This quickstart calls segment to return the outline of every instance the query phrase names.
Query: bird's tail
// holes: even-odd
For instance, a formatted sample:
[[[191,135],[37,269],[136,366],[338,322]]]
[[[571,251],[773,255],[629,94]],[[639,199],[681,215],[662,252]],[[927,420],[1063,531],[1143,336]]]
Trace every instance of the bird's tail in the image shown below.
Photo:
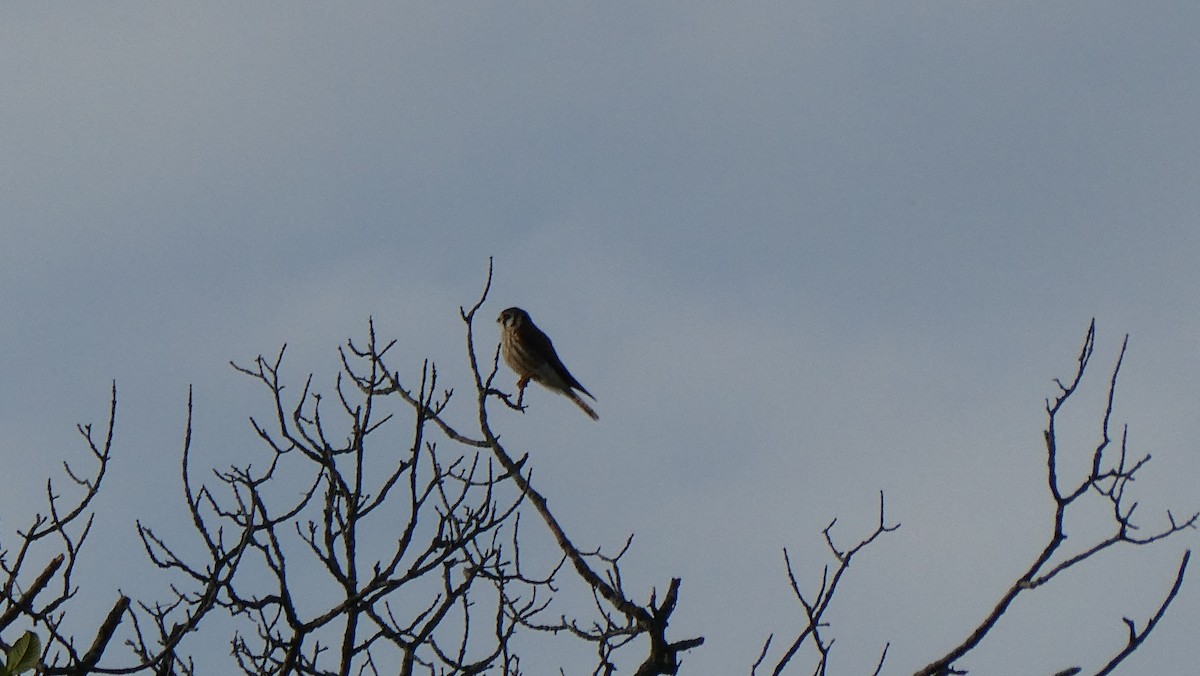
[[[598,414],[571,389],[564,390],[564,394],[570,399],[590,417],[594,420],[599,420]]]

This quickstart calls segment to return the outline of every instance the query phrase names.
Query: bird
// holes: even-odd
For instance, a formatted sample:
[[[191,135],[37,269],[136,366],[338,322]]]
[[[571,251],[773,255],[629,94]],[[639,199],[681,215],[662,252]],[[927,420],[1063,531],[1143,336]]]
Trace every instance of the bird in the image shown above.
[[[502,352],[506,363],[519,377],[517,384],[520,391],[518,403],[523,399],[524,390],[530,380],[537,382],[543,386],[568,398],[594,420],[598,420],[598,415],[574,390],[581,392],[594,400],[594,396],[575,379],[559,358],[549,337],[534,324],[527,312],[517,307],[510,307],[501,312],[497,320],[501,325]]]

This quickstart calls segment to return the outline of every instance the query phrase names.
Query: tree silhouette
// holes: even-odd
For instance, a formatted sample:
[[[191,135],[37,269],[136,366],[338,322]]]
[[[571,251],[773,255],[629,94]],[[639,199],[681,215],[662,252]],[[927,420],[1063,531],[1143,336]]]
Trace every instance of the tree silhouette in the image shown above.
[[[1073,481],[1061,475],[1062,450],[1059,446],[1057,423],[1060,412],[1078,390],[1093,354],[1095,338],[1095,320],[1089,326],[1077,361],[1078,367],[1069,383],[1056,379],[1058,394],[1046,403],[1047,424],[1043,434],[1046,451],[1047,486],[1054,506],[1048,540],[1026,570],[1002,594],[991,611],[974,626],[963,641],[916,672],[917,676],[936,676],[968,673],[953,664],[978,646],[1000,622],[1016,597],[1033,592],[1054,578],[1117,546],[1145,546],[1196,527],[1200,512],[1181,520],[1168,511],[1163,525],[1145,535],[1133,519],[1137,505],[1126,492],[1138,471],[1151,459],[1149,454],[1132,459],[1127,443],[1127,426],[1123,429],[1118,445],[1114,449],[1110,428],[1118,377],[1129,340],[1126,334],[1108,383],[1106,404],[1100,422],[1100,441],[1090,452],[1089,473]],[[791,588],[805,612],[804,623],[793,641],[775,661],[770,674],[782,674],[805,644],[815,652],[815,673],[825,674],[832,641],[823,636],[823,617],[854,557],[884,534],[897,530],[900,524],[885,526],[883,494],[880,495],[878,528],[850,549],[838,550],[830,533],[836,521],[824,529],[826,544],[837,564],[831,577],[826,566],[816,592],[807,597],[798,584],[786,548],[783,555]],[[1069,511],[1087,499],[1104,502],[1111,517],[1111,534],[1067,552],[1060,551],[1067,538],[1063,525]],[[1128,617],[1122,618],[1128,629],[1128,640],[1096,674],[1108,674],[1139,647],[1161,619],[1181,588],[1190,558],[1190,549],[1184,552],[1172,585],[1149,618],[1141,624]],[[751,672],[766,666],[773,635],[764,644]],[[889,645],[883,647],[875,674],[882,672]],[[1080,673],[1080,666],[1060,671],[1056,676]]]
[[[135,525],[147,557],[171,585],[166,598],[133,600],[121,593],[90,637],[75,637],[63,628],[79,585],[89,583],[82,552],[95,515],[94,502],[109,468],[118,401],[114,384],[106,431],[79,426],[93,465],[87,473],[66,465],[70,497],[47,481],[47,509],[17,533],[17,544],[0,552],[0,635],[14,641],[0,646],[26,669],[40,646],[40,674],[190,674],[206,672],[189,641],[199,633],[225,636],[236,664],[247,674],[521,674],[523,651],[537,650],[542,641],[582,641],[594,650],[593,674],[614,674],[619,654],[642,676],[679,673],[682,655],[703,645],[703,637],[670,637],[669,624],[680,603],[681,579],[665,572],[661,589],[629,590],[623,582],[622,561],[632,539],[612,551],[578,546],[587,534],[570,534],[547,504],[555,486],[536,480],[526,454],[502,442],[488,415],[492,405],[524,410],[520,402],[496,386],[500,346],[478,351],[474,324],[491,288],[492,266],[477,302],[460,310],[472,382],[467,386],[471,415],[450,416],[448,404],[456,392],[441,385],[436,366],[424,361],[418,382],[406,383],[393,364],[395,341],[380,341],[372,320],[362,341],[349,341],[339,352],[341,371],[324,394],[309,374],[293,392],[284,367],[286,348],[235,369],[263,387],[272,414],[251,421],[260,449],[242,465],[198,473],[192,445],[193,402],[189,391],[179,482],[190,526],[184,535],[141,518]],[[1159,529],[1141,535],[1126,488],[1149,458],[1129,455],[1124,432],[1115,444],[1108,432],[1123,348],[1113,371],[1101,427],[1103,440],[1092,450],[1090,473],[1074,480],[1061,475],[1056,417],[1076,391],[1093,354],[1095,324],[1087,332],[1076,375],[1047,404],[1047,486],[1055,506],[1047,545],[963,640],[917,673],[965,674],[953,666],[998,626],[1013,600],[1114,547],[1148,545],[1195,526],[1198,515],[1178,520],[1170,513]],[[881,493],[877,528],[847,548],[832,521],[824,530],[824,544],[833,560],[811,587],[783,550],[787,583],[804,613],[787,644],[772,650],[773,636],[765,641],[751,672],[779,674],[802,669],[825,673],[835,640],[825,614],[849,579],[850,565],[884,537],[901,537],[900,524],[888,522]],[[1069,510],[1084,500],[1101,500],[1110,506],[1113,529],[1108,537],[1067,552],[1062,524]],[[1125,620],[1130,636],[1100,673],[1107,673],[1142,645],[1180,589],[1190,556],[1185,552],[1173,584],[1146,621]],[[888,645],[881,646],[876,674],[886,666]],[[590,605],[566,601],[590,596]],[[117,637],[128,649],[114,650]]]

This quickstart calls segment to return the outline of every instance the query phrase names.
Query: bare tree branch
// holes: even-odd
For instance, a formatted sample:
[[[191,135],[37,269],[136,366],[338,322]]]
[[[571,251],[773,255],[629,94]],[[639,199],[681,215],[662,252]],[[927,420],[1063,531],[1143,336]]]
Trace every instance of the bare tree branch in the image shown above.
[[[991,611],[959,645],[916,673],[921,676],[954,673],[951,665],[978,645],[996,625],[1015,599],[1021,594],[1041,586],[1059,574],[1093,558],[1109,548],[1122,544],[1138,546],[1152,543],[1196,526],[1200,513],[1196,513],[1181,522],[1168,512],[1168,524],[1146,537],[1133,537],[1130,532],[1140,529],[1131,519],[1137,503],[1127,503],[1125,490],[1136,474],[1150,459],[1149,454],[1131,464],[1127,459],[1127,431],[1123,433],[1118,455],[1114,460],[1107,452],[1111,443],[1109,430],[1115,399],[1117,379],[1129,342],[1126,334],[1108,384],[1107,399],[1101,422],[1100,441],[1092,451],[1089,473],[1069,490],[1063,490],[1059,467],[1060,453],[1057,431],[1058,415],[1080,385],[1094,351],[1095,320],[1090,324],[1077,360],[1078,367],[1070,384],[1055,380],[1060,392],[1053,402],[1046,402],[1047,422],[1044,437],[1047,454],[1047,483],[1054,505],[1051,535],[1042,550],[1023,574],[1004,593]],[[1055,556],[1066,539],[1064,523],[1069,507],[1088,494],[1096,494],[1109,503],[1113,521],[1113,531],[1111,535],[1054,562]],[[1177,580],[1180,585],[1189,558],[1185,555]],[[1163,604],[1158,617],[1175,596],[1173,592]],[[1146,634],[1156,625],[1156,620],[1146,625]],[[1142,643],[1131,641],[1130,652]]]
[[[836,518],[823,530],[826,546],[838,565],[831,578],[828,565],[822,573],[820,584],[815,594],[806,596],[797,580],[788,551],[784,548],[783,553],[786,571],[792,591],[805,612],[805,622],[793,641],[779,658],[772,672],[773,676],[781,675],[807,640],[817,652],[816,673],[824,675],[833,641],[824,639],[821,634],[821,628],[826,626],[823,619],[845,574],[849,569],[854,556],[877,540],[883,534],[893,532],[901,528],[899,523],[890,526],[886,524],[884,494],[880,492],[878,522],[873,532],[846,550],[839,549],[833,539],[832,530],[836,523]],[[752,668],[753,675],[764,661],[771,641],[769,637]],[[881,670],[887,651],[885,646],[875,673]]]

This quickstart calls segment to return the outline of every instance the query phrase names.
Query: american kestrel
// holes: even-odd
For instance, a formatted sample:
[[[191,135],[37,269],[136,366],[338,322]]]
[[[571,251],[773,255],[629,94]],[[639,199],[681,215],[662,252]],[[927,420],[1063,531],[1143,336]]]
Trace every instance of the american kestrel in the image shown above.
[[[597,413],[572,390],[578,390],[594,400],[593,396],[572,376],[557,355],[550,338],[535,325],[526,311],[516,307],[510,307],[499,315],[497,322],[501,324],[502,352],[507,365],[519,376],[518,385],[522,397],[526,386],[531,379],[547,388],[566,396],[594,420],[598,420]]]

